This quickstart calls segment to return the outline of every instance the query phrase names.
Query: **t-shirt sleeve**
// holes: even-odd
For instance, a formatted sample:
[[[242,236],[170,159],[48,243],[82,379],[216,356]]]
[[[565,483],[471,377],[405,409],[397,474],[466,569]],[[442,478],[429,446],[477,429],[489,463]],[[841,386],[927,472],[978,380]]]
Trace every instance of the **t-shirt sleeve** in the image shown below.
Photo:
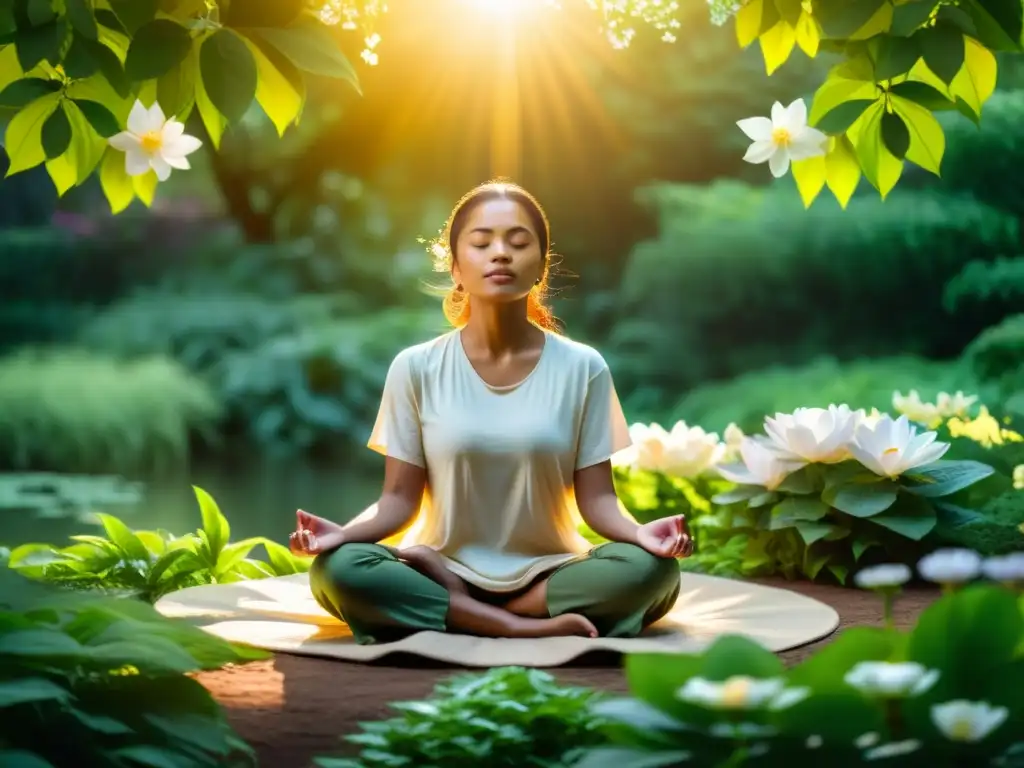
[[[425,468],[422,441],[422,434],[416,383],[409,355],[403,352],[396,357],[389,368],[377,417],[367,446],[377,452]]]
[[[577,448],[576,471],[605,461],[632,444],[626,419],[620,404],[609,367],[602,362],[600,370],[590,378],[585,396]]]

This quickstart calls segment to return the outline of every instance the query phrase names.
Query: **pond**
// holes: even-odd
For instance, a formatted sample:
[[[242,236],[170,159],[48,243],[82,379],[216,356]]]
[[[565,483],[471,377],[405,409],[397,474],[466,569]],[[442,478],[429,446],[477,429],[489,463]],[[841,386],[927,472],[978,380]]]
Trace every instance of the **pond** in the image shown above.
[[[187,473],[155,480],[131,478],[49,475],[0,475],[0,546],[12,547],[29,542],[67,544],[70,535],[101,532],[90,511],[106,512],[121,518],[131,529],[164,529],[178,536],[197,529],[202,523],[192,484],[201,487],[213,496],[231,525],[233,540],[253,536],[265,536],[285,544],[293,526],[296,507],[342,522],[349,520],[378,498],[383,476],[383,462],[350,468],[311,465],[303,462],[257,461],[194,467]]]

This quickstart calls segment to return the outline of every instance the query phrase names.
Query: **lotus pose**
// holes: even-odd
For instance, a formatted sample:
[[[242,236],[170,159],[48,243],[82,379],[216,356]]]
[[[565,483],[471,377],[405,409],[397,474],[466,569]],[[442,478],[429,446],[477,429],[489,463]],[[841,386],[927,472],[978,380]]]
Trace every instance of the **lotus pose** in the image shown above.
[[[610,458],[631,443],[607,363],[596,350],[556,333],[553,315],[543,302],[550,264],[549,223],[539,203],[519,186],[490,182],[471,191],[455,207],[436,251],[454,282],[443,304],[454,331],[399,352],[390,367],[369,447],[386,456],[384,486],[379,501],[345,527],[299,510],[291,551],[316,556],[309,573],[312,592],[324,609],[348,624],[359,643],[389,642],[421,629],[497,637],[584,636],[632,637],[668,612],[678,596],[680,577],[676,558],[690,555],[693,544],[682,515],[638,525],[624,514],[614,489]],[[577,533],[576,512],[606,543],[593,548]],[[398,547],[380,544],[404,533]]]

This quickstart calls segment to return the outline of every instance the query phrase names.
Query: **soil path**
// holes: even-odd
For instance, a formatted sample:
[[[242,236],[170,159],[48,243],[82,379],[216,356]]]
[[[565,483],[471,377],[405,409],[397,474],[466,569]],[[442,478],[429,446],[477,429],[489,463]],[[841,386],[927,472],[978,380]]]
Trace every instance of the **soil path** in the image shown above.
[[[230,720],[243,738],[256,748],[262,768],[310,768],[314,756],[353,753],[339,737],[358,731],[358,722],[389,717],[388,702],[424,698],[438,681],[460,670],[439,665],[429,666],[423,659],[391,659],[382,664],[360,665],[278,654],[273,660],[201,674],[199,679],[227,709]],[[842,629],[880,624],[880,604],[873,595],[859,590],[767,579],[766,584],[788,588],[815,598],[834,607],[840,613]],[[627,691],[618,657],[586,658],[576,665],[550,670],[558,679],[568,683],[621,692]],[[896,606],[897,622],[904,627],[913,625],[921,611],[939,595],[936,591],[919,589],[906,592]],[[780,654],[789,665],[803,659],[828,640]]]

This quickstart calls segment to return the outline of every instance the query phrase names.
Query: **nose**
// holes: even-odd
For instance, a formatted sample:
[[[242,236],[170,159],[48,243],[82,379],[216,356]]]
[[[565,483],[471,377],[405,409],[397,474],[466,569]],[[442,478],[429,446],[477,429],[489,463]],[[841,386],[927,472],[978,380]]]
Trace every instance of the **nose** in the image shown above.
[[[495,241],[492,256],[492,261],[500,263],[507,263],[511,261],[511,256],[508,248],[504,241],[504,240],[499,239]]]

